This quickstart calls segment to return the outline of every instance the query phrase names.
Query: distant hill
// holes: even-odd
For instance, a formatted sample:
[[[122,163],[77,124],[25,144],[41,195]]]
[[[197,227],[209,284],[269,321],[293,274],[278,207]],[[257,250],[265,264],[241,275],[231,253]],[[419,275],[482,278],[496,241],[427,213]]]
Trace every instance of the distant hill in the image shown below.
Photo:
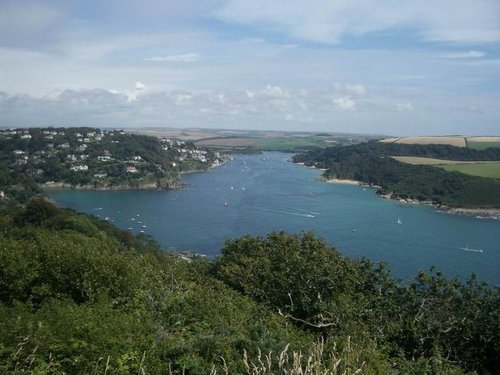
[[[266,151],[300,152],[314,149],[325,148],[331,146],[341,146],[353,144],[381,138],[371,135],[367,135],[317,132],[281,131],[274,130],[270,131],[227,129],[201,129],[197,128],[193,129],[155,128],[138,128],[134,129],[127,129],[127,133],[142,134],[160,137],[169,137],[175,139],[194,142],[198,146],[226,152],[251,153]]]

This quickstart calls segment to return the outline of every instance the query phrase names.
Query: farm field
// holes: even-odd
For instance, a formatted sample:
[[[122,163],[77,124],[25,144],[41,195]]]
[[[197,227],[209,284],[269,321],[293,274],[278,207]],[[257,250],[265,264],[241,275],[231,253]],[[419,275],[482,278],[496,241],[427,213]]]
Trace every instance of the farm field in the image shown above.
[[[481,163],[453,164],[441,165],[437,166],[448,171],[454,171],[470,175],[499,179],[500,179],[500,162],[496,162],[486,163]]]
[[[381,140],[381,142],[386,143],[411,144],[420,144],[424,145],[433,144],[438,144],[449,145],[459,147],[467,147],[467,145],[464,137],[458,136],[431,136],[427,137],[411,137],[393,138],[389,138]]]
[[[419,165],[430,165],[444,169],[448,171],[454,171],[470,175],[491,178],[500,179],[500,162],[496,161],[485,162],[467,161],[458,161],[438,159],[419,157],[409,157],[399,156],[393,158],[399,161],[410,164]]]
[[[201,147],[207,147],[227,151],[259,152],[260,151],[286,151],[297,152],[309,150],[313,148],[325,148],[330,146],[354,144],[371,140],[380,139],[380,136],[339,133],[295,132],[289,131],[245,130],[227,129],[179,128],[128,128],[126,131],[133,134],[141,134],[150,136],[163,137],[192,142]]]
[[[462,164],[468,164],[472,163],[477,164],[477,161],[464,161],[448,160],[440,159],[426,158],[415,156],[392,156],[392,158],[403,163],[419,165],[432,165],[455,164],[459,163]]]
[[[224,148],[231,147],[256,147],[259,143],[257,139],[241,137],[231,138],[219,138],[205,139],[194,142],[199,146],[208,147],[220,147]]]
[[[390,138],[380,140],[380,142],[385,143],[412,144],[438,144],[449,145],[459,147],[467,147],[472,149],[483,150],[492,147],[500,147],[500,136],[476,136],[472,137],[452,136],[430,136],[428,137],[412,137]]]
[[[239,148],[248,147],[263,151],[269,150],[278,151],[304,150],[312,148],[322,148],[330,146],[337,142],[330,137],[318,137],[310,136],[308,137],[261,137],[257,138],[251,137],[235,137],[204,139],[196,142],[197,146],[220,148]]]
[[[472,149],[483,150],[484,150],[491,147],[500,147],[500,141],[496,142],[492,142],[490,141],[486,142],[476,141],[472,141],[468,140],[468,147]]]
[[[338,142],[329,137],[286,137],[284,138],[263,138],[259,139],[259,148],[263,150],[269,150],[284,151],[300,149],[315,148],[324,148],[332,145]]]

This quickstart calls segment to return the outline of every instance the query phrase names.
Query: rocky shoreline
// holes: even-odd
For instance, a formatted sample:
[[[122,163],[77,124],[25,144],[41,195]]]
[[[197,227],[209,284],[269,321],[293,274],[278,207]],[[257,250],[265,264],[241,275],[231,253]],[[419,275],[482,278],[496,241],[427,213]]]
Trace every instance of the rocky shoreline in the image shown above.
[[[46,183],[38,185],[42,188],[50,190],[53,189],[61,189],[82,190],[105,191],[135,190],[153,190],[174,189],[178,189],[183,187],[184,185],[179,182],[163,184],[154,183],[132,184],[108,185],[97,185],[92,184],[82,185],[73,185],[68,183],[60,182],[56,182],[52,183]]]
[[[385,199],[389,199],[404,204],[417,204],[429,206],[437,210],[445,213],[469,216],[473,216],[479,219],[491,219],[500,220],[500,208],[456,208],[437,204],[431,201],[422,201],[410,198],[403,198],[391,192],[386,194],[377,193],[379,196]],[[374,188],[381,189],[381,186],[371,185],[367,184],[361,181],[346,179],[328,179],[324,177],[319,177],[320,180],[328,183],[364,186]]]
[[[386,194],[379,194],[382,198],[396,201],[400,203],[407,204],[417,204],[426,205],[431,207],[441,212],[468,216],[474,216],[480,219],[493,219],[497,220],[500,219],[500,209],[496,208],[471,208],[449,207],[444,205],[440,205],[435,203],[431,201],[420,201],[416,199],[408,198],[402,198],[392,193]]]

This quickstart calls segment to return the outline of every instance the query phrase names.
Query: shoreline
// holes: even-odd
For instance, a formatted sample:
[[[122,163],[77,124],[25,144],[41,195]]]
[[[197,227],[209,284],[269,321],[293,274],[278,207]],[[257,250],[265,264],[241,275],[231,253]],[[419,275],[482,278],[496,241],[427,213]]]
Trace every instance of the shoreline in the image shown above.
[[[155,182],[132,185],[128,184],[116,185],[104,185],[100,186],[90,185],[74,185],[64,182],[42,183],[38,184],[39,187],[45,190],[76,190],[99,191],[128,191],[155,190],[176,190],[184,188],[186,185],[181,180],[183,175],[206,172],[224,165],[229,159],[222,163],[215,165],[213,165],[206,169],[194,169],[179,172],[179,178],[173,183],[159,184]]]
[[[401,198],[393,193],[383,194],[377,193],[378,196],[384,199],[388,199],[403,204],[416,204],[428,206],[439,212],[456,215],[468,216],[470,217],[474,216],[478,219],[487,219],[500,220],[500,208],[473,208],[451,207],[437,204],[431,201],[421,201],[411,198]],[[371,185],[358,180],[333,178],[329,179],[321,175],[317,179],[323,182],[335,184],[370,187],[378,189],[382,189],[382,187],[377,185]],[[300,165],[301,165],[307,168],[313,168],[319,170],[324,171],[327,169],[322,169],[311,166],[307,166],[303,163],[294,163]]]
[[[156,190],[175,189],[179,189],[183,187],[183,183],[178,183],[171,185],[160,186],[156,183],[151,183],[136,185],[113,185],[115,186],[107,185],[102,186],[84,185],[73,185],[68,183],[60,182],[56,182],[51,184],[39,184],[38,186],[44,190],[74,190],[97,191],[123,191],[130,190],[134,191],[145,190]]]
[[[350,185],[366,187],[378,189],[380,189],[383,187],[376,185],[371,185],[367,183],[358,180],[348,179],[326,178],[322,176],[321,176],[317,178],[319,179],[318,180],[328,183],[335,184]],[[322,169],[316,168],[316,169],[324,171],[326,171],[326,169]]]
[[[397,196],[392,193],[386,194],[377,194],[381,197],[385,199],[389,199],[404,204],[415,204],[428,206],[437,211],[448,214],[467,216],[474,216],[478,219],[487,219],[500,220],[500,208],[474,208],[452,207],[437,204],[431,201],[420,201],[416,199],[410,198],[402,198]]]
[[[338,179],[334,178],[332,179],[321,179],[325,182],[335,184],[352,185],[356,185],[360,186],[364,184],[360,181],[348,179]]]

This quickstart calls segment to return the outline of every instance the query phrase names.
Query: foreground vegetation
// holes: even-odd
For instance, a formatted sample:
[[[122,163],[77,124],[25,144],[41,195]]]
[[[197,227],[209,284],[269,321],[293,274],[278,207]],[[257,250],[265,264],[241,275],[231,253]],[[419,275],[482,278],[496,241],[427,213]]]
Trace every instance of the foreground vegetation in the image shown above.
[[[498,373],[500,369],[500,297],[498,289],[492,289],[472,278],[466,282],[445,279],[439,272],[421,273],[413,280],[403,283],[393,278],[384,266],[345,257],[311,233],[300,235],[273,233],[264,238],[249,236],[227,241],[219,258],[212,261],[195,257],[188,260],[162,251],[152,239],[142,236],[136,237],[96,218],[56,208],[42,198],[34,198],[25,207],[14,205],[0,210],[0,369],[3,373],[72,374],[108,373],[123,374],[210,374],[322,374],[389,373],[414,374],[437,373],[458,374],[471,373]]]
[[[428,165],[412,165],[395,160],[395,156],[441,159],[460,161],[500,161],[500,148],[490,148],[486,150],[476,150],[443,145],[425,145],[370,142],[339,148],[330,148],[323,150],[316,150],[294,156],[294,161],[325,169],[324,178],[351,179],[378,186],[380,194],[390,194],[393,198],[426,201],[451,207],[474,208],[500,208],[500,180],[468,175],[456,172],[449,172],[443,169]]]

